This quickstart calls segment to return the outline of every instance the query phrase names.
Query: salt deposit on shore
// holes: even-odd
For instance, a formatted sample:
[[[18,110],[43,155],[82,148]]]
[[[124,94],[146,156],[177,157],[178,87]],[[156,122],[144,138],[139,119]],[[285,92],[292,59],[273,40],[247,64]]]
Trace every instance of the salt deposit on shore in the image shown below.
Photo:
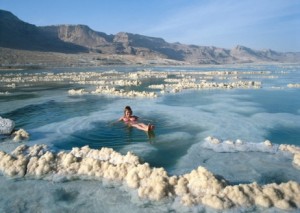
[[[151,168],[148,163],[141,163],[139,158],[133,154],[129,152],[124,156],[110,148],[103,148],[100,150],[91,149],[87,146],[80,148],[74,148],[69,152],[62,152],[56,153],[52,152],[44,145],[35,145],[31,147],[24,145],[20,145],[10,154],[0,151],[0,169],[3,174],[13,177],[20,177],[37,178],[49,180],[74,179],[86,178],[90,179],[101,180],[102,178],[113,181],[120,181],[133,189],[137,190],[138,195],[142,198],[153,200],[160,200],[167,197],[172,198],[178,197],[183,205],[194,205],[201,204],[209,206],[216,209],[226,209],[234,207],[247,207],[255,205],[268,208],[273,206],[277,208],[287,210],[296,208],[300,208],[300,184],[291,180],[288,183],[260,185],[256,183],[233,185],[229,185],[226,180],[216,176],[203,167],[199,167],[189,173],[178,176],[168,176],[167,172],[162,168]],[[298,152],[299,147],[282,146],[282,150],[293,150],[289,152]],[[218,139],[212,137],[207,139],[216,145],[222,142],[217,143]],[[269,142],[265,142],[264,146],[270,146]]]
[[[6,95],[11,94],[7,91],[5,92],[0,92],[0,95]]]
[[[244,76],[258,76],[263,77],[271,74],[265,71],[257,72],[220,71],[186,72],[165,72],[145,70],[141,71],[125,73],[112,70],[111,71],[101,72],[75,72],[53,73],[46,72],[42,73],[22,73],[4,74],[0,75],[0,82],[2,82],[4,87],[16,88],[22,86],[30,86],[30,84],[38,82],[40,83],[45,82],[61,82],[69,84],[74,84],[86,86],[96,86],[95,91],[87,91],[83,89],[72,89],[67,92],[71,95],[96,94],[102,94],[118,96],[133,97],[157,97],[160,92],[160,94],[169,93],[176,93],[186,89],[222,89],[245,88],[261,88],[262,86],[261,82],[250,80],[242,80]],[[158,81],[163,81],[166,83],[160,84],[152,84],[145,87],[146,91],[137,91],[131,88],[142,86],[150,79],[155,79]]]
[[[294,156],[293,160],[293,164],[300,168],[300,147],[298,147],[294,145],[281,144],[279,147],[280,150],[283,151],[289,152],[293,154]]]
[[[126,97],[144,97],[153,98],[157,97],[157,94],[154,92],[149,92],[143,91],[141,92],[132,90],[130,91],[126,91],[123,89],[117,89],[114,87],[111,88],[107,86],[98,86],[95,91],[90,92],[93,94],[104,94],[117,96]]]
[[[279,145],[273,144],[268,140],[264,141],[265,142],[258,143],[244,142],[240,140],[232,141],[227,140],[223,141],[217,138],[209,136],[210,137],[207,137],[202,145],[202,147],[209,149],[211,149],[217,152],[241,152],[254,151],[271,153],[275,153],[279,150],[283,152],[287,152],[293,155],[293,164],[298,167],[300,168],[300,147],[298,147],[294,145],[283,144]]]
[[[297,84],[288,84],[287,87],[292,88],[300,88],[300,84],[299,83]]]
[[[11,133],[13,130],[15,126],[15,122],[13,120],[6,118],[4,118],[0,117],[0,135],[3,134],[11,134]]]
[[[13,140],[13,141],[17,142],[21,142],[20,141],[29,139],[29,133],[27,132],[23,129],[19,129],[19,130],[13,132],[11,136]]]
[[[28,139],[29,138],[29,134],[23,129],[15,130],[15,123],[13,120],[6,118],[4,118],[0,117],[0,136],[2,135],[6,135],[11,137],[13,141],[18,142],[22,140]]]
[[[34,83],[40,82],[38,83],[62,82],[68,84],[72,84],[85,86],[96,86],[95,90],[83,91],[83,88],[79,89],[72,89],[67,92],[71,95],[98,94],[102,94],[125,97],[156,97],[160,94],[171,93],[177,93],[187,89],[223,89],[246,88],[256,89],[262,87],[262,82],[254,80],[267,78],[271,79],[279,77],[268,71],[185,71],[179,72],[181,71],[159,71],[145,70],[133,72],[120,72],[113,70],[101,72],[70,72],[54,73],[50,72],[36,73],[18,73],[0,74],[0,81],[3,87],[14,89],[23,86],[29,86]],[[149,79],[155,79],[160,82],[165,82],[158,84],[152,84],[148,85]],[[145,85],[145,91],[137,91],[132,88],[136,87]],[[292,88],[299,88],[299,84],[291,84],[291,83],[286,86]],[[284,73],[278,73],[282,75]]]

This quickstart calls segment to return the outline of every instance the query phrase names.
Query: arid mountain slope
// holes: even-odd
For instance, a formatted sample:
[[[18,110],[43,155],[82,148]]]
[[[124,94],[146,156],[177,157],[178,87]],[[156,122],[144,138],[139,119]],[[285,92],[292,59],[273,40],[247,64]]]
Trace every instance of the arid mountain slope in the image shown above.
[[[38,27],[20,20],[10,12],[6,11],[0,10],[0,47],[23,50],[80,54],[84,53],[104,55],[124,55],[141,58],[152,61],[167,60],[174,60],[180,63],[191,64],[216,64],[239,63],[274,62],[278,62],[287,63],[300,61],[300,53],[282,53],[269,50],[254,50],[250,48],[238,45],[232,49],[228,49],[211,46],[203,46],[189,45],[178,43],[167,43],[164,39],[135,34],[124,32],[117,33],[116,35],[109,35],[105,33],[95,31],[85,25],[62,25]]]

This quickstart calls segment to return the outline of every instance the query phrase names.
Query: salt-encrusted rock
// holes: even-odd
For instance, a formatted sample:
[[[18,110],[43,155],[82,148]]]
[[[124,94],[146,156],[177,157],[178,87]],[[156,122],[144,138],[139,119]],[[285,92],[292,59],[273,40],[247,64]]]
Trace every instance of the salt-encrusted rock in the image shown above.
[[[154,92],[149,92],[143,91],[141,92],[132,90],[130,91],[126,91],[122,89],[118,89],[114,87],[104,86],[98,86],[95,91],[90,92],[93,94],[101,94],[117,96],[124,97],[139,97],[156,98],[157,96],[158,95]]]
[[[300,153],[296,154],[295,154],[293,159],[293,163],[297,166],[300,167]]]
[[[77,89],[79,90],[72,89],[67,91],[69,92],[68,93],[71,95],[81,95],[89,93],[87,92],[83,89]]]
[[[205,138],[205,141],[209,142],[213,144],[220,144],[220,140],[214,137],[210,136],[209,136]]]
[[[11,133],[13,130],[15,126],[15,122],[13,120],[0,117],[0,134],[11,134]]]
[[[271,147],[272,145],[271,141],[267,140],[266,140],[263,142],[265,146],[267,146]]]
[[[292,88],[300,88],[300,83],[295,84],[291,84],[291,83],[287,85],[287,87]]]
[[[29,138],[29,133],[27,133],[24,129],[20,129],[12,133],[12,135],[13,141],[18,142],[22,140],[25,140]]]
[[[282,144],[279,146],[279,150],[292,153],[293,154],[300,154],[300,147],[294,145]]]

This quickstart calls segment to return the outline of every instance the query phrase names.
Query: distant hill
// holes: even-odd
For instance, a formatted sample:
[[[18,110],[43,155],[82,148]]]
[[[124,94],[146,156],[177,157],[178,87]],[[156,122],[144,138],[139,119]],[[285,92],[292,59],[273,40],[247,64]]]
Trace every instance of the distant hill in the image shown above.
[[[140,57],[147,59],[167,59],[174,60],[190,64],[211,64],[242,63],[265,62],[300,62],[300,53],[282,53],[271,50],[255,50],[239,45],[232,49],[228,49],[211,46],[203,46],[189,45],[177,43],[167,43],[164,39],[123,32],[118,33],[115,35],[109,35],[105,33],[95,31],[84,25],[64,25],[37,27],[37,26],[23,22],[11,13],[0,9],[0,47],[22,50],[68,53],[84,53],[114,55],[126,55]]]
[[[60,52],[70,53],[81,52],[87,52],[88,50],[84,47],[72,43],[68,43],[61,40],[56,36],[52,36],[45,32],[35,25],[29,24],[20,20],[15,16],[11,13],[7,11],[0,10],[0,46],[2,47],[18,49],[31,50],[47,51]]]

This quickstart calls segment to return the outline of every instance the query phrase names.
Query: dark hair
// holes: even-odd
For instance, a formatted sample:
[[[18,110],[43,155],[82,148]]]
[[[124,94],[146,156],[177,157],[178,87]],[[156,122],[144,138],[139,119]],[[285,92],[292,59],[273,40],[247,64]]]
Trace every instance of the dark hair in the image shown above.
[[[124,116],[127,110],[128,111],[132,114],[133,113],[131,107],[130,106],[126,106],[124,110]]]

